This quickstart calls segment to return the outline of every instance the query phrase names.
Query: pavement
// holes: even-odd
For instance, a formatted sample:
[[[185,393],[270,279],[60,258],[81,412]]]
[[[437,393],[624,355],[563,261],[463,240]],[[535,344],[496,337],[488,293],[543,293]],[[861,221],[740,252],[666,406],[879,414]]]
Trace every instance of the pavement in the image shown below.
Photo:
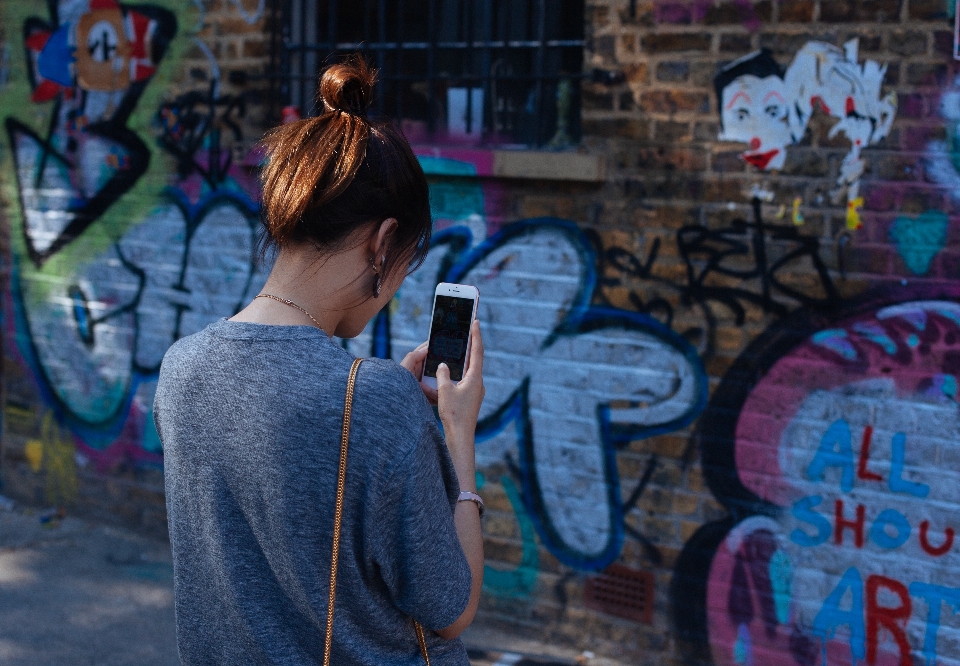
[[[4,666],[178,666],[179,660],[176,647],[173,602],[173,572],[169,543],[121,528],[17,506],[0,495],[0,663]],[[472,666],[565,666],[588,663],[584,658],[578,660],[538,656],[478,647],[466,637]]]

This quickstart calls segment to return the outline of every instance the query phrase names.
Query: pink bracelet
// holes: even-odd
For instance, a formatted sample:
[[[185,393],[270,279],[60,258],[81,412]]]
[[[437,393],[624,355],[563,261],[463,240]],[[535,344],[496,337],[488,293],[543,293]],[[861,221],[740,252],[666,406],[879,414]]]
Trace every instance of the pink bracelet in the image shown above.
[[[479,510],[479,517],[482,518],[485,510],[484,503],[481,497],[476,493],[468,491],[461,491],[458,498],[458,502],[471,501],[475,503]]]

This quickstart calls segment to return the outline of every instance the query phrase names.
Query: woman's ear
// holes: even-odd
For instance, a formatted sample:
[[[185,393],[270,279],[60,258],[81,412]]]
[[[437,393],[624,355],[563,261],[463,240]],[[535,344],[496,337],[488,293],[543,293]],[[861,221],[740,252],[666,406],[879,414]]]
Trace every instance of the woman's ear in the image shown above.
[[[371,237],[369,251],[376,264],[380,265],[383,261],[382,257],[388,252],[391,238],[398,226],[398,222],[395,218],[391,217],[382,221],[376,231]]]

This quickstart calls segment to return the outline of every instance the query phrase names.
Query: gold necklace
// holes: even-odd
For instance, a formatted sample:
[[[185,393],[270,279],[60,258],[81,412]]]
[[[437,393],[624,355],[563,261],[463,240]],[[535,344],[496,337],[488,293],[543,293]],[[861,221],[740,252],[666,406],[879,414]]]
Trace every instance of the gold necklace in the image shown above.
[[[317,319],[301,306],[289,300],[271,294],[261,293],[254,298],[268,298],[294,308],[300,311],[312,320],[316,327],[323,331],[323,328]]]

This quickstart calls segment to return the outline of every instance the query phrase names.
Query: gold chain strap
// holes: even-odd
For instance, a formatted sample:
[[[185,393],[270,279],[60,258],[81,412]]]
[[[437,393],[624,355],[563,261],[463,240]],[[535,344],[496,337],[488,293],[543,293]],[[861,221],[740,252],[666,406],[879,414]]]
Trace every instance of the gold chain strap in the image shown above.
[[[414,623],[420,649],[427,666],[431,666],[426,644],[423,628],[420,623],[415,621]]]
[[[341,441],[335,509],[328,608],[324,655],[324,666],[330,666],[330,659],[332,639],[340,541],[347,462],[353,399],[357,373],[362,360],[358,358],[354,360],[349,374],[346,391]],[[419,622],[414,621],[415,629],[421,653],[427,666],[431,666],[423,629]]]

